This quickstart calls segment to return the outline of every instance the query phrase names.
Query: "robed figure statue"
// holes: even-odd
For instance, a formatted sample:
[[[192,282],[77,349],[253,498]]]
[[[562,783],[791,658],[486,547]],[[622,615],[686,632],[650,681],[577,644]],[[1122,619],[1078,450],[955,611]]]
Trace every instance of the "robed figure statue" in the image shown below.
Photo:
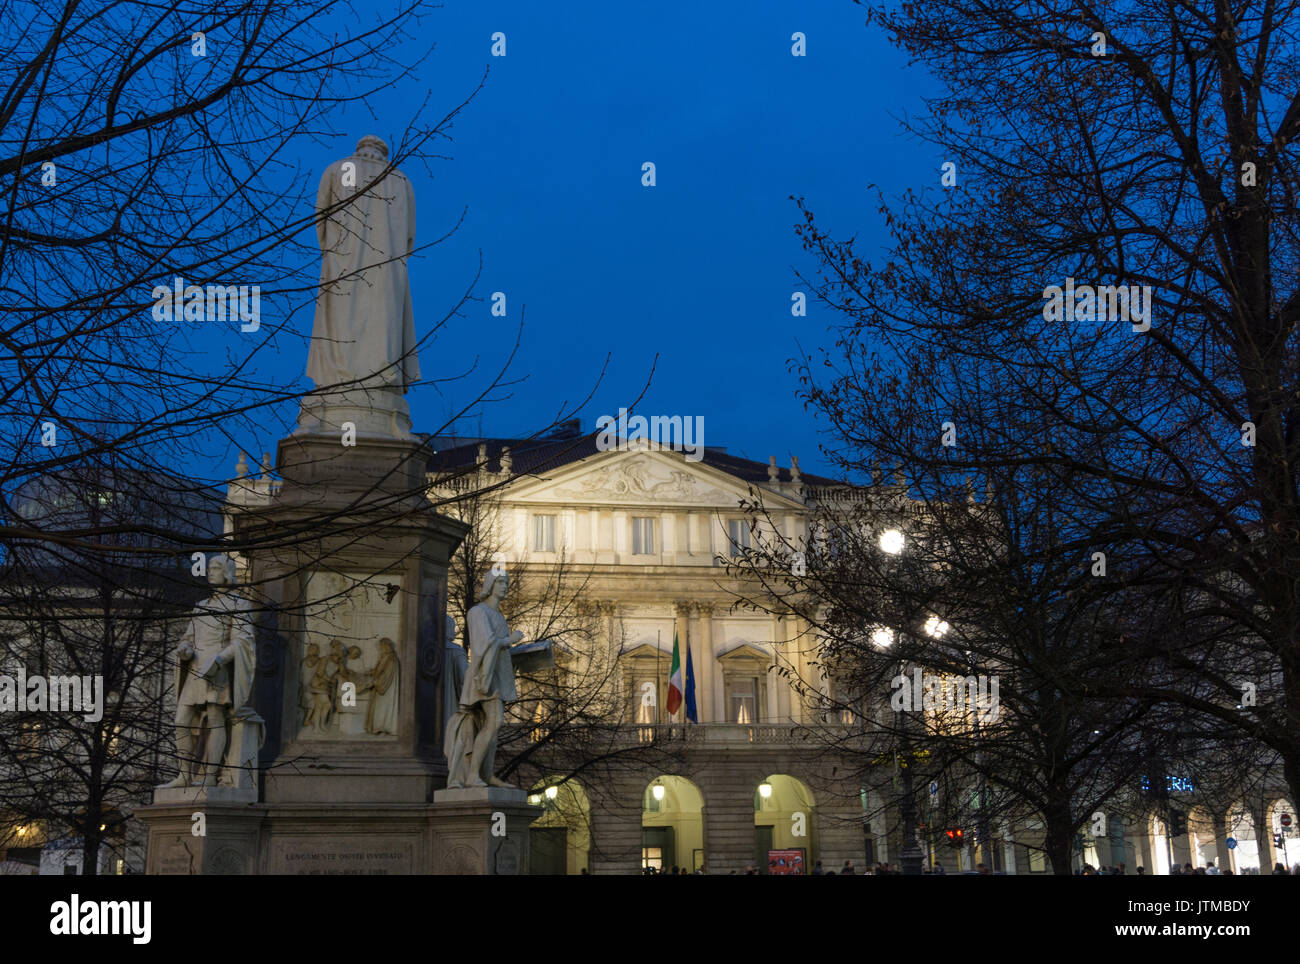
[[[402,173],[389,167],[387,145],[375,136],[361,138],[353,156],[332,163],[322,177],[317,195],[317,234],[323,257],[307,371],[318,390],[327,386],[387,388],[403,392],[420,377],[407,260],[414,249],[415,211],[412,184]]]
[[[239,770],[255,766],[255,759],[245,759],[250,745],[254,753],[262,741],[264,721],[247,702],[251,694],[255,668],[254,626],[249,602],[235,591],[236,575],[234,560],[222,554],[209,559],[206,572],[214,593],[200,603],[188,624],[176,649],[176,747],[180,774],[164,787],[237,785]],[[234,739],[236,730],[241,734],[249,727],[254,735],[252,740]],[[197,744],[204,728],[208,736],[202,749]]]
[[[504,703],[518,699],[510,648],[524,637],[522,632],[511,632],[498,607],[509,586],[508,574],[495,566],[485,577],[478,604],[469,611],[467,619],[469,662],[457,710],[448,722],[444,738],[444,749],[448,762],[448,788],[493,786],[511,787],[494,775],[497,736],[504,719]]]

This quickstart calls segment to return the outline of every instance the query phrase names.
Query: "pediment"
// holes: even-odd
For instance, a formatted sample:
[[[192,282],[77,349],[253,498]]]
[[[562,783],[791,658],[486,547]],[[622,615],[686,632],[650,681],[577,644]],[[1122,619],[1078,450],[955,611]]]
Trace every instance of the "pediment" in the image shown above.
[[[671,656],[671,651],[661,649],[650,643],[641,643],[623,651],[622,656],[627,659],[660,659]]]
[[[690,462],[677,452],[644,450],[605,452],[562,467],[546,477],[517,484],[510,491],[510,500],[522,502],[612,505],[686,505],[735,510],[743,499],[749,498],[749,484],[701,462]],[[783,504],[792,508],[803,508],[800,504],[765,489],[762,496],[769,505]]]
[[[756,660],[767,662],[771,657],[769,653],[750,643],[741,643],[724,652],[717,655],[717,660],[722,661],[733,661]]]

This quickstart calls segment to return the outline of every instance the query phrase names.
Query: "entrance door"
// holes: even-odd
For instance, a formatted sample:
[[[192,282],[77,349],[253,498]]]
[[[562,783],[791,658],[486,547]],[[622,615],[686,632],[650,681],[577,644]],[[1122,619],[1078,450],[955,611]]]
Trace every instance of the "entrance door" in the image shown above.
[[[768,871],[768,853],[773,847],[773,839],[774,827],[770,825],[756,825],[755,830],[755,863],[760,874],[766,875]]]
[[[676,862],[673,827],[643,827],[643,866],[654,866],[662,872],[667,872]]]
[[[567,827],[530,828],[530,872],[534,875],[565,875],[567,871],[566,859]]]

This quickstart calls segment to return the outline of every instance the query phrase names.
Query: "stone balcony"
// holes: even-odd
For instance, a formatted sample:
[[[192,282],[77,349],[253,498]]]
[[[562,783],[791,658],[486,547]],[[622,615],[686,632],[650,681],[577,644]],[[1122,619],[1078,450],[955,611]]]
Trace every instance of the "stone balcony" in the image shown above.
[[[814,725],[786,723],[766,724],[694,723],[663,723],[659,724],[619,724],[599,728],[610,742],[625,745],[657,745],[665,747],[736,748],[748,746],[795,746],[824,747],[832,744],[841,746],[862,735],[856,727],[840,725]],[[528,733],[529,742],[539,742],[548,735],[543,727],[507,723],[505,736]]]

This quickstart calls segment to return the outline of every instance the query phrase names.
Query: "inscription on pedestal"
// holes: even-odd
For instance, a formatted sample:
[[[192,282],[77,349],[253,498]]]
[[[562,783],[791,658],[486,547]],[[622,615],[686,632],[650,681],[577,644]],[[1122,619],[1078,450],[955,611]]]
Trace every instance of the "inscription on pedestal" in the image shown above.
[[[520,848],[517,842],[508,838],[501,841],[498,847],[495,858],[495,870],[497,875],[517,875],[521,872],[520,861]]]
[[[318,837],[273,840],[270,872],[274,874],[305,875],[379,875],[410,874],[415,872],[415,845],[412,841],[383,836],[352,838],[323,834]]]
[[[185,838],[178,836],[169,838],[156,838],[150,845],[157,855],[153,860],[148,872],[163,875],[192,875],[199,872],[196,864],[195,853],[191,851]]]

